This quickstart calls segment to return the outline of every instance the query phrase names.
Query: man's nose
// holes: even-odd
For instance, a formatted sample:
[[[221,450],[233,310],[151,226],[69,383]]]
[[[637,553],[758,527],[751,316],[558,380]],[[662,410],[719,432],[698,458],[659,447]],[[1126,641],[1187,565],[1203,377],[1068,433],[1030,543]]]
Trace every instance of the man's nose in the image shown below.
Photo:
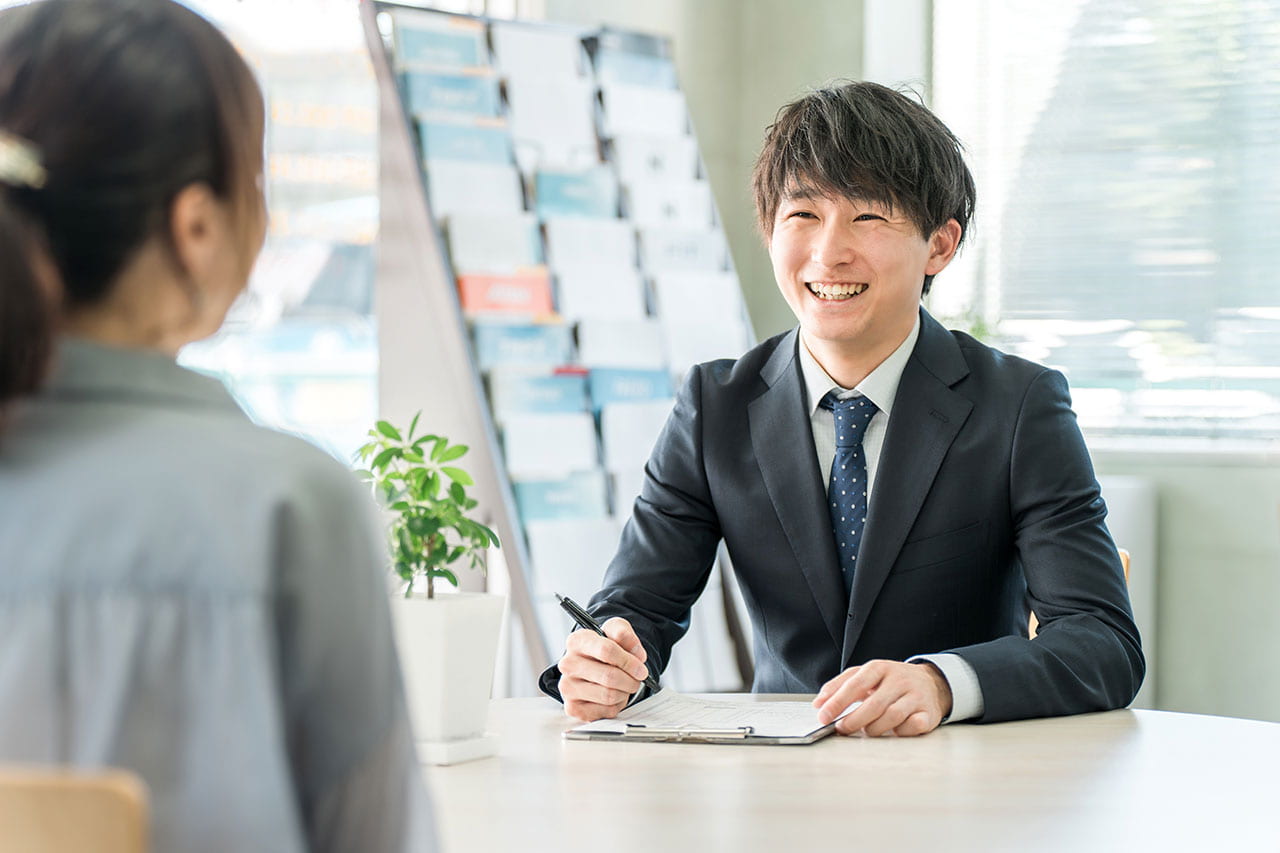
[[[841,223],[828,221],[813,236],[813,241],[810,247],[810,261],[816,265],[830,269],[849,263],[856,257],[857,250],[853,237]]]

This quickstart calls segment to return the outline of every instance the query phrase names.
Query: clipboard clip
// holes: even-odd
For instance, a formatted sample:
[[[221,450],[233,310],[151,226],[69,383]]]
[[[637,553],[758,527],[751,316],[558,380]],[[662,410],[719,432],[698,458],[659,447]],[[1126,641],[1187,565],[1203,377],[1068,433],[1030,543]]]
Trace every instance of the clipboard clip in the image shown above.
[[[693,740],[716,739],[744,739],[754,732],[752,726],[746,726],[723,728],[677,727],[662,727],[628,723],[622,736],[638,739],[656,739],[680,741],[686,739]]]

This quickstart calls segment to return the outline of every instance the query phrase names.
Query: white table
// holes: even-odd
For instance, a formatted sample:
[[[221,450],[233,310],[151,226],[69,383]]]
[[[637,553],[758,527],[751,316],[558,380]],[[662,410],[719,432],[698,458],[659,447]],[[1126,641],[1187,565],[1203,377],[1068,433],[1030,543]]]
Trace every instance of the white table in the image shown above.
[[[550,699],[508,699],[491,702],[490,729],[501,737],[498,756],[426,771],[447,853],[536,850],[601,853],[620,851],[786,851],[1011,850],[1280,850],[1280,724],[1154,711],[1125,711],[990,725],[956,724],[916,739],[830,737],[810,746],[761,746],[563,741],[560,734],[575,723]],[[740,697],[744,702],[804,697]]]

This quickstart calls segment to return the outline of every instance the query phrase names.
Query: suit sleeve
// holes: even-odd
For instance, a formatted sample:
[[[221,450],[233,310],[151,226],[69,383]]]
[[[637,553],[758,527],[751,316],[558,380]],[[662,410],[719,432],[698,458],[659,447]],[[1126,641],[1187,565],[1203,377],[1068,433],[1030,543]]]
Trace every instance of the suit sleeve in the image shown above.
[[[691,608],[704,588],[715,559],[721,532],[704,467],[701,407],[703,366],[693,367],[645,467],[644,485],[621,537],[618,551],[607,569],[602,587],[586,607],[601,622],[618,615],[630,621],[648,654],[648,667],[659,675],[667,666],[673,644],[688,631]],[[558,699],[559,669],[554,665],[542,673],[538,684],[543,691]]]
[[[974,667],[981,685],[985,707],[982,722],[1107,710],[1126,706],[1137,693],[1146,668],[1117,550],[1104,522],[1106,510],[1084,441],[1072,412],[1065,377],[1047,369],[1033,378],[1025,395],[1012,437],[1009,491],[1016,553],[1025,575],[1030,603],[1040,623],[1036,639],[1012,636],[954,650]]]

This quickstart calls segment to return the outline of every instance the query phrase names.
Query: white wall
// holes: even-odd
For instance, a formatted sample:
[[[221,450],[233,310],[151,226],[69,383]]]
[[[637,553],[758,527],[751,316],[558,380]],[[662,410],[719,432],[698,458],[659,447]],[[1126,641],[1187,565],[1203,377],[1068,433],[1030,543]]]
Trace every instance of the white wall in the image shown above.
[[[1156,485],[1158,497],[1157,637],[1158,641],[1156,708],[1280,721],[1280,644],[1277,640],[1280,600],[1280,454],[1176,453],[1094,451],[1095,465],[1101,475],[1130,474],[1148,478]],[[1142,555],[1134,554],[1136,572]]]

